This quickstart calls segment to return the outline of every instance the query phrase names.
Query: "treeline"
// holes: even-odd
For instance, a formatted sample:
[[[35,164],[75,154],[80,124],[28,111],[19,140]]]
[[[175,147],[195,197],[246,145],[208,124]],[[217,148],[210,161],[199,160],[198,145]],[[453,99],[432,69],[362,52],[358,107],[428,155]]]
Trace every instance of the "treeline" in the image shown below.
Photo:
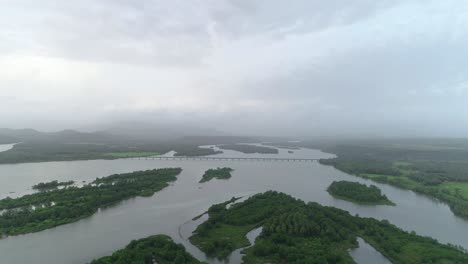
[[[41,142],[28,142],[17,144],[11,149],[4,152],[0,152],[0,164],[13,163],[38,162],[57,161],[85,160],[104,159],[108,160],[128,157],[148,156],[157,153],[166,153],[173,150],[177,152],[175,156],[200,156],[217,154],[222,152],[207,148],[201,148],[196,145],[175,142],[171,143],[159,143],[137,142],[130,142],[108,143],[101,144],[79,143]]]
[[[381,191],[377,186],[373,185],[368,186],[357,182],[343,181],[334,181],[327,189],[328,192],[335,197],[347,200],[358,203],[367,204],[373,204],[377,205],[379,204],[394,205]]]
[[[229,150],[233,150],[241,152],[247,154],[259,153],[260,154],[279,154],[278,149],[264,146],[251,145],[245,144],[226,144],[222,145],[218,145],[219,148]]]
[[[169,182],[175,181],[177,175],[181,172],[181,168],[166,168],[113,175],[98,179],[82,187],[70,187],[27,195],[17,198],[7,198],[0,200],[0,211],[5,210],[0,216],[0,237],[6,235],[15,235],[35,232],[76,221],[82,218],[90,216],[96,212],[100,208],[108,206],[129,198],[139,196],[151,196],[156,192],[168,186]]]
[[[197,264],[202,263],[186,252],[186,251],[183,245],[174,243],[171,238],[165,235],[157,235],[146,238],[132,241],[123,249],[117,251],[110,256],[103,257],[92,261],[91,264],[128,264],[132,263],[137,264],[152,264],[156,263],[161,264]]]
[[[223,257],[234,250],[241,247],[238,242],[239,238],[243,238],[251,230],[257,227],[263,226],[263,230],[253,246],[246,249],[246,253],[242,263],[355,263],[349,255],[348,250],[357,246],[356,236],[361,237],[385,256],[394,264],[468,263],[468,255],[462,250],[453,246],[440,244],[436,240],[403,231],[385,220],[381,221],[371,218],[363,218],[351,215],[347,212],[336,208],[322,206],[316,203],[306,203],[283,193],[270,191],[265,193],[255,195],[243,202],[235,204],[228,209],[224,206],[217,206],[215,210],[209,210],[209,219],[198,227],[191,239],[193,243],[208,255]]]
[[[227,179],[231,178],[231,171],[232,173],[233,169],[228,167],[219,168],[219,167],[215,169],[208,169],[204,174],[199,182],[201,183],[209,181],[214,178],[221,179]]]
[[[66,186],[73,185],[74,183],[74,181],[59,182],[56,180],[44,183],[42,182],[32,186],[32,189],[43,191],[53,189],[59,188],[57,187],[61,186]]]
[[[451,190],[444,187],[444,183],[468,183],[468,151],[463,144],[456,148],[450,144],[444,145],[439,141],[434,146],[428,145],[403,144],[387,145],[375,143],[371,144],[355,145],[349,144],[324,147],[325,151],[335,153],[338,157],[331,159],[321,159],[320,163],[333,166],[342,171],[379,182],[391,184],[398,187],[408,189],[437,198],[447,203],[455,214],[468,219],[468,197],[463,195],[457,189]]]

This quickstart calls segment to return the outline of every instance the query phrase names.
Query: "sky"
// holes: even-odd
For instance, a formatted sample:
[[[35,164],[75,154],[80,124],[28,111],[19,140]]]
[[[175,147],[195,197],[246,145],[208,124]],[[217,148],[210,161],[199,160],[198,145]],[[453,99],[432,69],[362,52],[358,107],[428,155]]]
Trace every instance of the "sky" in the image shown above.
[[[299,136],[344,135],[378,136],[440,136],[463,137],[468,135],[468,1],[460,0],[327,0],[170,0],[69,0],[0,0],[0,127],[22,128],[29,127],[45,130],[56,130],[72,128],[92,129],[111,123],[131,120],[161,124],[183,123],[241,134]]]

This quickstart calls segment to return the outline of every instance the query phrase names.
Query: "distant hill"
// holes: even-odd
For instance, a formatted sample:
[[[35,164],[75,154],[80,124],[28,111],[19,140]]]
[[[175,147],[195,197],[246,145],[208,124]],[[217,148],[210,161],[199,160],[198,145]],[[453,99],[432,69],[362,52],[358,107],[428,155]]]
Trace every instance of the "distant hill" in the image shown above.
[[[5,144],[11,143],[28,142],[47,142],[49,141],[59,143],[104,143],[121,140],[126,138],[100,132],[90,133],[80,132],[72,130],[65,130],[57,132],[42,132],[32,129],[14,129],[2,128],[0,131],[0,143]]]

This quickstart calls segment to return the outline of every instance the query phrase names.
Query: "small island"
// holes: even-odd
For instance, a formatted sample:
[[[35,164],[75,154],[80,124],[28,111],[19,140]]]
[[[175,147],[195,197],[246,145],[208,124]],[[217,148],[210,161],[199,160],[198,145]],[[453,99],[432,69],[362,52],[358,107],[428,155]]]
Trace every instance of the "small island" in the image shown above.
[[[367,185],[356,182],[344,181],[335,181],[328,187],[327,191],[333,196],[337,198],[361,204],[372,205],[390,205],[394,206],[395,204],[391,201],[383,194],[379,188],[374,185],[367,186]]]
[[[227,167],[222,168],[210,169],[205,172],[202,178],[199,182],[202,183],[209,181],[214,178],[221,179],[227,179],[231,178],[231,173],[233,170],[234,169]]]
[[[41,191],[45,191],[53,189],[56,189],[61,186],[66,186],[73,185],[74,183],[74,181],[59,182],[56,180],[44,183],[42,182],[32,186],[32,189]]]
[[[116,204],[121,201],[135,197],[148,197],[168,186],[170,182],[174,182],[182,170],[181,168],[162,168],[158,169],[111,175],[103,178],[99,178],[81,187],[74,186],[29,194],[16,198],[12,198],[8,197],[0,200],[0,211],[4,211],[0,216],[0,240],[4,237],[42,231],[43,230],[74,222],[94,214],[101,208],[107,207]]]
[[[188,253],[183,245],[177,244],[167,235],[156,235],[145,238],[131,241],[125,248],[115,252],[110,256],[106,256],[92,261],[91,264],[127,263],[143,263],[155,263],[168,264],[172,263],[191,264],[195,264],[202,263]]]

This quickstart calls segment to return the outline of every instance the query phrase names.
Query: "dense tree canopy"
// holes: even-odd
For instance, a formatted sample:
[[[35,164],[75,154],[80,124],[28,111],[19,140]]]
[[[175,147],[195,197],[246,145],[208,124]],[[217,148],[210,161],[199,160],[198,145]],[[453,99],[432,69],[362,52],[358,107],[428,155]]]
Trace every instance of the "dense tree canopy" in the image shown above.
[[[59,182],[56,180],[44,183],[42,182],[32,186],[33,189],[42,191],[46,190],[55,189],[59,187],[60,186],[66,186],[74,184],[74,181]]]
[[[219,179],[228,179],[232,177],[231,173],[233,170],[232,168],[226,167],[222,167],[224,168],[209,169],[206,171],[205,172],[200,181],[200,183],[206,182],[209,181],[214,178]]]
[[[468,254],[458,248],[448,245],[443,245],[432,239],[405,232],[384,220],[380,221],[370,218],[363,218],[351,215],[347,212],[336,208],[322,206],[316,203],[305,203],[285,194],[272,191],[256,195],[241,203],[235,204],[228,209],[224,206],[216,206],[216,210],[209,210],[209,219],[198,227],[191,239],[194,244],[207,254],[219,257],[225,257],[236,248],[245,247],[245,236],[250,230],[263,225],[262,232],[252,247],[246,249],[245,263],[355,263],[348,253],[349,249],[357,246],[356,237],[361,237],[384,255],[395,264],[460,263],[468,263]]]
[[[341,181],[335,181],[328,187],[327,191],[335,197],[359,203],[366,204],[382,204],[393,205],[393,203],[383,194],[379,188],[374,185],[368,186],[357,182]]]
[[[342,171],[379,182],[388,183],[403,188],[408,189],[437,198],[447,203],[455,214],[463,217],[468,218],[468,172],[468,142],[435,141],[431,143],[427,142],[411,141],[404,144],[385,144],[369,143],[360,145],[348,144],[324,147],[325,151],[337,154],[336,158],[319,160],[323,164],[333,166]]]
[[[82,218],[87,217],[93,214],[100,208],[111,205],[126,199],[137,196],[150,196],[169,185],[168,183],[176,180],[176,176],[181,172],[181,168],[166,168],[121,174],[117,174],[102,178],[98,178],[94,181],[82,187],[75,187],[71,186],[63,189],[59,189],[27,195],[15,199],[7,198],[0,200],[0,210],[6,210],[0,216],[0,235],[15,235],[39,231],[68,223],[74,222]]]
[[[157,235],[133,241],[123,249],[117,251],[110,256],[103,257],[99,259],[92,261],[91,264],[152,264],[156,263],[161,264],[195,264],[202,263],[186,252],[185,248],[182,245],[174,243],[171,238],[165,235]]]

